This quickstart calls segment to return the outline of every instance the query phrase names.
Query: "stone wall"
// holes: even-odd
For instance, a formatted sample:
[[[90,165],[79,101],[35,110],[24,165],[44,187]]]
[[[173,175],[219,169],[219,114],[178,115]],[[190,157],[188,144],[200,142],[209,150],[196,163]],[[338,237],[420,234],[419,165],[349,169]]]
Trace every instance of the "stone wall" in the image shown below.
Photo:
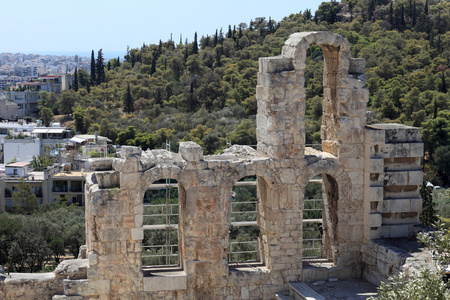
[[[260,59],[256,96],[258,105],[257,124],[258,151],[246,146],[233,146],[219,155],[203,156],[203,148],[192,142],[181,142],[178,154],[160,150],[142,150],[135,147],[122,147],[120,158],[89,160],[90,170],[96,171],[86,179],[86,228],[88,262],[87,279],[64,280],[65,295],[87,299],[274,299],[276,291],[285,289],[288,282],[319,278],[319,273],[328,278],[331,273],[340,278],[371,276],[370,268],[374,268],[372,239],[383,237],[407,237],[412,235],[412,226],[417,223],[421,202],[417,192],[422,176],[418,165],[423,150],[419,129],[397,125],[366,125],[366,110],[368,91],[363,88],[365,60],[350,58],[350,43],[341,36],[326,32],[295,33],[287,40],[280,56]],[[179,197],[178,247],[179,265],[177,269],[142,269],[142,241],[144,237],[143,200],[146,190],[156,181],[169,178],[178,181]],[[230,264],[227,259],[231,209],[230,191],[235,183],[246,176],[256,176],[258,193],[259,264]],[[302,250],[304,193],[307,184],[315,175],[323,175],[323,259],[332,264],[332,270],[308,268],[304,273]],[[324,50],[324,95],[321,134],[323,152],[305,146],[305,108],[306,98],[304,74],[307,49],[312,45],[318,45]]]

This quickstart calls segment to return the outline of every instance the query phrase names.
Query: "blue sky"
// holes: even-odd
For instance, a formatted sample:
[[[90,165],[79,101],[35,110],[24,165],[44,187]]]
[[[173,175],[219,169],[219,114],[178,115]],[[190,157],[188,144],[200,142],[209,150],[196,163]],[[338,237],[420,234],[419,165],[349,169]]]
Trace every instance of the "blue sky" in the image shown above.
[[[196,31],[199,37],[213,34],[216,28],[226,32],[229,25],[237,25],[242,22],[248,23],[252,19],[259,17],[271,18],[278,21],[292,13],[297,13],[308,8],[314,12],[322,1],[316,0],[303,1],[245,0],[216,1],[212,0],[166,0],[161,1],[147,0],[79,0],[75,1],[65,0],[0,0],[0,26],[3,30],[0,39],[0,52],[42,53],[85,52],[102,48],[104,52],[125,51],[128,44],[131,48],[140,47],[144,41],[147,44],[158,43],[160,39],[167,42],[172,32],[174,41],[178,42],[181,34],[191,42]]]

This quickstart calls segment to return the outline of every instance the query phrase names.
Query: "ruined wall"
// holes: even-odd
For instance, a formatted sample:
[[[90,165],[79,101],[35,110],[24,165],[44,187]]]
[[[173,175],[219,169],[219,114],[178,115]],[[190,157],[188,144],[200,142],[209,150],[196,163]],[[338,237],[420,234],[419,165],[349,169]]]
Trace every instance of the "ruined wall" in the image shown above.
[[[246,146],[233,146],[219,155],[203,156],[202,147],[192,142],[181,142],[178,154],[162,150],[143,151],[135,147],[123,147],[120,158],[90,160],[90,168],[96,171],[87,178],[86,199],[87,249],[89,264],[87,279],[64,281],[65,294],[86,299],[274,299],[276,291],[285,289],[288,282],[333,277],[341,278],[371,276],[367,269],[374,266],[367,254],[372,251],[370,239],[384,237],[407,237],[412,235],[412,226],[416,223],[421,201],[417,193],[422,174],[418,168],[423,149],[420,140],[420,129],[395,125],[366,125],[366,108],[369,93],[364,87],[364,60],[350,58],[350,43],[341,36],[326,32],[293,33],[287,41],[280,56],[260,59],[256,96],[258,104],[257,125],[258,151]],[[143,210],[144,193],[154,181],[169,178],[177,180],[179,189],[179,212],[178,235],[179,268],[170,270],[142,270]],[[256,174],[259,200],[257,223],[260,229],[260,265],[230,265],[227,259],[231,212],[230,191],[237,180]],[[324,194],[324,258],[331,267],[304,270],[302,255],[304,192],[309,179],[322,174]],[[312,45],[319,45],[324,51],[324,95],[321,134],[323,152],[305,147],[305,109],[306,97],[304,74],[307,49]]]

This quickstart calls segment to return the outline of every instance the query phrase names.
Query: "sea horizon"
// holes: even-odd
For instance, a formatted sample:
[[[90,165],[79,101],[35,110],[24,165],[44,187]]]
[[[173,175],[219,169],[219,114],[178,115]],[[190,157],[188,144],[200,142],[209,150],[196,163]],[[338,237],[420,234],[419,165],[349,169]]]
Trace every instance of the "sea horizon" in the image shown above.
[[[78,57],[83,57],[90,58],[92,50],[69,51],[54,51],[50,50],[44,51],[31,51],[27,52],[21,51],[4,51],[0,50],[0,53],[21,53],[27,55],[32,54],[39,55],[43,55],[66,56],[73,56],[78,55]],[[103,55],[104,59],[109,60],[113,58],[121,57],[120,58],[120,60],[124,60],[124,56],[126,55],[126,50],[120,51],[109,51],[105,50],[105,51],[102,50]],[[97,59],[98,51],[99,50],[94,50],[95,59],[96,57]]]

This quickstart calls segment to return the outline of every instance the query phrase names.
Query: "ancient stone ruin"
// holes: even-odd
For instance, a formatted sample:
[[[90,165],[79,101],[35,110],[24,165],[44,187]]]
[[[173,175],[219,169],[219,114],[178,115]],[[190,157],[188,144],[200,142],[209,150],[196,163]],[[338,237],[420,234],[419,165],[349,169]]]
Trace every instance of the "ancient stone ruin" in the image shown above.
[[[60,285],[47,293],[55,299],[274,299],[276,293],[287,288],[287,283],[324,279],[362,277],[376,284],[402,269],[407,259],[405,255],[376,241],[381,238],[397,238],[414,236],[422,203],[419,194],[422,177],[420,162],[423,152],[419,128],[395,124],[367,124],[368,91],[364,87],[364,59],[351,58],[349,41],[341,36],[327,32],[305,32],[292,34],[287,41],[279,57],[260,58],[256,93],[258,109],[257,118],[257,150],[247,146],[233,146],[219,155],[204,156],[202,148],[193,142],[180,143],[179,154],[163,150],[143,150],[133,147],[122,147],[121,158],[92,160],[91,168],[97,171],[88,178],[86,192],[87,257],[85,278],[58,275]],[[178,242],[178,263],[176,268],[158,269],[143,269],[142,254],[144,233],[143,198],[149,186],[161,179],[177,180],[179,205],[177,230]],[[246,176],[256,176],[258,195],[257,224],[259,228],[258,247],[258,264],[232,264],[227,259],[231,209],[230,191],[235,183]],[[321,46],[324,54],[324,76],[323,119],[321,128],[322,152],[305,146],[305,110],[306,94],[304,74],[307,51],[311,45]],[[323,264],[305,264],[302,254],[304,194],[306,185],[315,175],[323,175]],[[7,299],[13,299],[13,281],[2,290]]]

